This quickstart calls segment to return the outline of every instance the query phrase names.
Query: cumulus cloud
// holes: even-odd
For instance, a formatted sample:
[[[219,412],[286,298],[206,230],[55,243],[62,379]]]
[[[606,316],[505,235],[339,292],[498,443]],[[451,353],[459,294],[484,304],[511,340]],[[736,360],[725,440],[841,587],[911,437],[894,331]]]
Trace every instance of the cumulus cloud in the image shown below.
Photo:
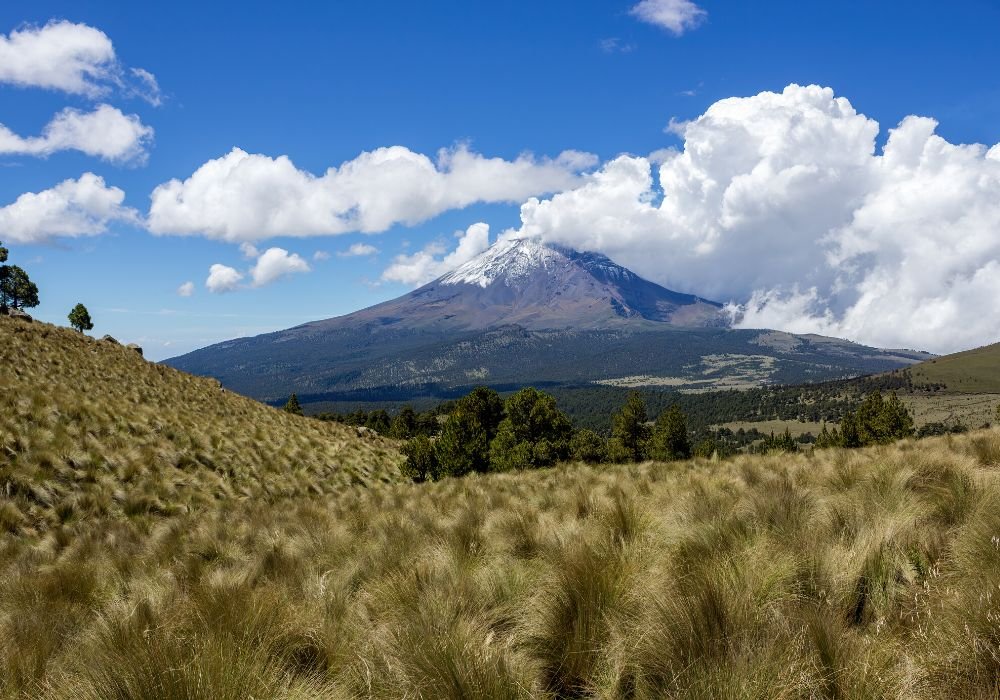
[[[223,157],[206,162],[184,181],[174,179],[155,188],[148,216],[149,230],[159,234],[198,235],[234,242],[259,240],[278,235],[299,236],[328,235],[357,231],[370,233],[383,231],[398,223],[410,225],[425,221],[445,211],[481,202],[520,202],[529,196],[563,190],[578,184],[580,172],[597,164],[593,155],[570,150],[553,159],[539,159],[525,154],[512,161],[476,154],[463,145],[440,151],[435,160],[400,146],[375,149],[317,176],[297,168],[287,156],[273,158],[235,148]]]
[[[412,286],[417,286],[425,284],[469,261],[489,248],[489,226],[484,223],[475,223],[464,232],[456,231],[456,236],[459,240],[454,250],[450,251],[441,243],[432,243],[420,251],[411,255],[398,255],[387,269],[383,271],[382,280],[401,283]]]
[[[71,108],[67,108],[58,113],[44,128],[40,137],[21,137],[0,123],[0,154],[13,154],[47,156],[58,151],[75,150],[113,162],[142,161],[146,156],[146,146],[153,136],[153,129],[143,124],[137,115],[125,115],[120,110],[103,103],[90,113]]]
[[[135,223],[139,221],[139,216],[133,209],[123,206],[125,193],[117,187],[107,186],[102,178],[92,173],[85,173],[78,179],[68,179],[52,188],[35,193],[30,192],[22,194],[12,203],[0,209],[0,228],[5,240],[21,243],[40,243],[54,237],[74,237],[98,235],[107,231],[110,224],[116,221]]]
[[[308,272],[310,268],[307,262],[300,256],[278,247],[271,247],[260,256],[250,272],[254,287],[263,286],[285,276],[296,273]]]
[[[0,82],[25,87],[34,87],[61,91],[93,98],[105,95],[113,88],[118,88],[127,94],[139,96],[155,105],[161,103],[160,91],[155,78],[150,72],[137,68],[125,71],[117,59],[111,39],[103,32],[96,28],[67,21],[52,21],[43,26],[30,25],[0,36]]]
[[[322,250],[318,250],[314,252],[312,257],[314,261],[324,261],[330,259],[330,254],[326,251]]]
[[[643,21],[663,28],[678,36],[700,25],[707,17],[707,12],[690,0],[643,0],[631,8],[630,14]]]
[[[232,267],[221,264],[211,264],[209,275],[205,281],[205,285],[208,290],[213,293],[223,293],[233,291],[238,288],[239,284],[244,277],[242,273]]]
[[[339,257],[352,257],[369,256],[378,254],[379,250],[378,248],[372,245],[364,243],[356,243],[351,245],[348,249],[341,251],[337,253]]]
[[[789,85],[783,92],[720,100],[681,128],[684,150],[657,152],[655,159],[623,155],[607,163],[579,187],[544,200],[532,198],[521,207],[521,228],[503,235],[538,236],[548,241],[603,252],[647,277],[673,288],[736,303],[730,308],[739,325],[841,336],[882,347],[913,347],[945,352],[997,340],[1000,335],[1000,309],[994,303],[1000,284],[1000,146],[955,145],[936,135],[934,120],[909,116],[891,131],[884,149],[875,148],[880,126],[826,87]]]
[[[179,286],[177,290],[177,294],[182,297],[188,297],[192,296],[195,290],[195,284],[191,281],[187,281]]]

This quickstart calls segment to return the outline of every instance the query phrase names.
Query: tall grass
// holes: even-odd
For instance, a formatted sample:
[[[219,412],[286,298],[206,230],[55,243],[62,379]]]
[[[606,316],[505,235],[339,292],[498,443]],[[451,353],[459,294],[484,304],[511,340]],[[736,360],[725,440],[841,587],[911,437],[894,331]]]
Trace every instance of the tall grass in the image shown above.
[[[529,473],[486,474],[419,485],[391,481],[392,445],[366,441],[229,396],[215,409],[217,387],[122,356],[111,357],[144,379],[121,391],[156,403],[159,390],[170,400],[114,414],[117,399],[73,393],[58,401],[32,394],[26,364],[47,365],[38,357],[2,377],[16,394],[4,393],[0,503],[0,697],[15,698],[829,698],[1000,698],[1000,431],[988,431],[863,450],[596,468],[577,464]],[[95,350],[93,373],[116,350],[73,337],[80,365]],[[89,391],[104,391],[94,375]]]

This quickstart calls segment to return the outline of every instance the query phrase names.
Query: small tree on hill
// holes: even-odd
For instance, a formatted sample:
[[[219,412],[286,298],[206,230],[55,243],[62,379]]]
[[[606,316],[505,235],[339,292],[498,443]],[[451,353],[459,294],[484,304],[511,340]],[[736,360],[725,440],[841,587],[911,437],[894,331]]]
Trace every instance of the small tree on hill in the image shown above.
[[[438,478],[439,470],[434,445],[429,438],[423,435],[418,435],[407,442],[403,447],[402,451],[405,456],[406,460],[401,469],[404,476],[416,482],[421,482]]]
[[[26,272],[17,265],[0,265],[0,311],[5,311],[9,308],[19,309],[35,307],[39,304],[38,289],[36,285],[31,282]]]
[[[569,456],[569,442],[572,435],[571,421],[557,408],[553,397],[530,387],[520,390],[505,401],[505,417],[498,426],[497,433],[490,446],[490,468],[497,471],[545,467]]]
[[[68,315],[68,319],[72,327],[81,333],[85,331],[93,329],[93,322],[86,307],[81,303],[77,303]]]
[[[691,447],[687,427],[687,418],[677,405],[673,405],[659,415],[653,430],[650,448],[650,455],[653,459],[664,461],[686,459],[691,456]]]
[[[295,393],[292,393],[282,410],[292,414],[302,416],[303,414],[303,410],[299,402]]]
[[[614,461],[638,462],[644,460],[647,455],[650,431],[647,425],[648,417],[645,402],[639,392],[631,392],[628,397],[625,406],[613,416],[612,425],[612,438],[609,444],[609,458]]]
[[[503,401],[497,392],[486,387],[479,387],[458,401],[447,420],[435,445],[436,456],[439,470],[442,475],[460,476],[470,472],[484,472],[489,470],[489,447],[496,434],[503,415]]]

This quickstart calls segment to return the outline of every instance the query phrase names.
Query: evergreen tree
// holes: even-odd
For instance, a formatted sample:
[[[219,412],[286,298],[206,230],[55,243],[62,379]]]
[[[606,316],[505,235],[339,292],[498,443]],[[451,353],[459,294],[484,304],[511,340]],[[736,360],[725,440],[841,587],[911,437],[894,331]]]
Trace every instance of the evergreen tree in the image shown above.
[[[500,471],[544,467],[569,457],[569,442],[572,435],[571,421],[557,408],[554,398],[528,386],[509,397],[505,403],[505,417],[498,426],[497,433],[490,446],[490,465],[492,470]]]
[[[82,303],[77,303],[68,315],[68,319],[72,327],[80,332],[93,329],[93,323],[88,311]]]
[[[397,439],[409,439],[415,436],[418,432],[417,425],[417,415],[413,408],[408,405],[402,408],[392,420],[388,433],[389,437]]]
[[[364,426],[376,432],[380,435],[385,435],[389,432],[391,424],[391,420],[387,412],[383,409],[378,409],[368,413],[366,418],[363,422]]]
[[[636,392],[631,392],[628,397],[625,406],[613,416],[612,425],[612,440],[609,444],[609,456],[613,461],[632,462],[642,461],[647,457],[650,431],[647,425],[648,419],[646,405],[640,393]]]
[[[489,470],[489,452],[490,444],[496,436],[499,425],[503,417],[503,401],[495,391],[486,387],[480,387],[458,401],[444,425],[440,436],[434,445],[440,475],[460,476],[470,472],[484,472]]]
[[[835,428],[832,431],[828,429],[827,424],[824,422],[821,430],[813,446],[820,449],[840,446],[841,442],[839,431]]]
[[[765,454],[776,451],[785,452],[796,452],[798,449],[797,443],[792,437],[787,427],[782,435],[776,436],[773,431],[757,446],[751,451],[760,454]]]
[[[303,415],[303,410],[300,405],[296,394],[292,393],[283,408],[284,411],[300,416]]]
[[[608,461],[608,448],[606,440],[592,430],[583,429],[575,432],[570,442],[571,457],[575,460],[593,464]]]
[[[691,447],[687,427],[687,418],[677,405],[673,405],[658,416],[653,431],[650,446],[650,455],[654,460],[667,461],[686,459],[691,456]]]
[[[883,408],[878,421],[878,431],[882,444],[888,444],[913,435],[914,425],[912,415],[893,390],[883,404]]]
[[[26,272],[17,265],[0,265],[0,310],[5,311],[9,308],[21,309],[34,307],[39,304],[38,289],[36,285],[31,282]]]
[[[406,458],[401,470],[404,476],[416,482],[421,482],[432,479],[437,479],[439,474],[438,465],[434,445],[429,438],[423,435],[418,435],[407,442],[403,447],[402,451]]]
[[[862,446],[861,437],[858,425],[857,413],[849,412],[843,416],[841,421],[840,438],[840,446],[847,448],[854,448]]]

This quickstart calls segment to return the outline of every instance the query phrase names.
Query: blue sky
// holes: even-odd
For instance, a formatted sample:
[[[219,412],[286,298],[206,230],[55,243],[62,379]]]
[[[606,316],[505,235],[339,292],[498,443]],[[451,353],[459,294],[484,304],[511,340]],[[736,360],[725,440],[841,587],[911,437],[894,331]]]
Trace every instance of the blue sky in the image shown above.
[[[938,134],[951,144],[1000,142],[1000,8],[989,1],[905,3],[697,2],[698,14],[679,32],[644,19],[633,1],[309,3],[11,2],[0,5],[0,34],[37,30],[58,19],[99,30],[112,44],[121,85],[107,84],[102,95],[0,80],[0,124],[23,138],[37,135],[62,109],[87,113],[105,103],[155,132],[141,143],[144,156],[105,158],[65,149],[46,154],[0,153],[0,208],[89,172],[125,192],[121,204],[137,217],[118,217],[100,235],[22,234],[20,243],[0,229],[12,261],[25,267],[40,287],[42,303],[33,313],[43,320],[66,324],[66,312],[80,300],[93,312],[94,333],[141,343],[158,360],[227,338],[339,315],[406,292],[413,284],[385,277],[395,256],[426,250],[438,259],[456,246],[455,232],[486,222],[493,236],[520,226],[519,203],[534,194],[543,198],[574,187],[622,153],[644,157],[664,148],[684,149],[684,128],[664,131],[672,117],[678,124],[701,116],[720,99],[781,92],[789,84],[826,86],[883,127],[875,139],[881,149],[888,130],[910,114],[935,117]],[[461,147],[487,158],[513,161],[528,151],[535,167],[574,150],[597,157],[562,167],[560,175],[538,175],[540,184],[491,196],[456,195],[414,223],[393,223],[372,234],[350,232],[281,236],[279,223],[261,233],[199,234],[200,222],[162,224],[159,236],[147,231],[151,192],[174,177],[182,181],[235,147],[270,159],[286,156],[302,171],[318,176],[363,152],[398,145],[435,160],[439,149]],[[924,343],[924,337],[870,331],[874,321],[853,322],[854,298],[804,312],[815,326],[801,326],[802,317],[761,316],[793,330],[815,330],[829,308],[839,325],[819,328],[879,343]],[[745,290],[666,271],[657,278],[655,259],[641,272],[673,287],[742,303],[770,281],[748,280]],[[237,244],[247,238],[258,249],[281,248],[309,268],[252,286],[249,270],[255,262]],[[204,285],[213,263],[234,268],[245,276],[234,291],[212,294]],[[160,99],[129,71],[141,68],[156,76]],[[598,238],[594,244],[629,262],[629,250]],[[962,343],[989,340],[996,318]],[[340,257],[359,242],[379,252]],[[632,258],[644,257],[642,239],[633,239]],[[790,289],[798,280],[774,279],[775,288]],[[179,296],[178,287],[191,280],[191,296]]]

